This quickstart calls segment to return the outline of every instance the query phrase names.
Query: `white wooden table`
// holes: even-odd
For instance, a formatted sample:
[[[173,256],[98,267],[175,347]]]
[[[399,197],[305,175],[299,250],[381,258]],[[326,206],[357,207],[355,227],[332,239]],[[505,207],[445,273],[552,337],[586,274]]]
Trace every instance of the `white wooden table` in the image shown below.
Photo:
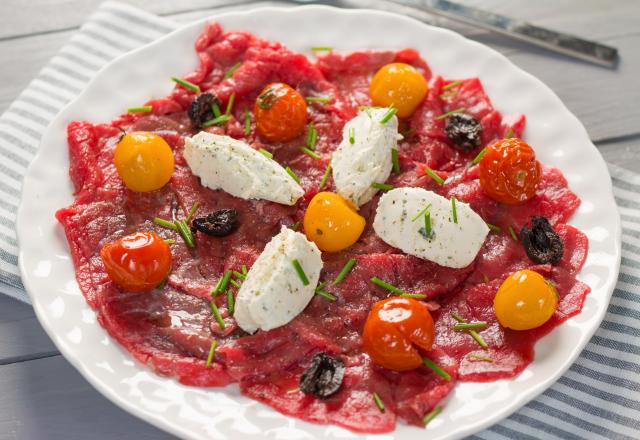
[[[636,0],[559,0],[540,2],[525,0],[466,0],[471,4],[616,46],[620,50],[621,62],[615,71],[560,56],[475,29],[448,24],[452,28],[502,52],[518,65],[546,82],[581,120],[607,161],[640,173],[640,3]],[[0,295],[0,439],[50,439],[54,440],[134,438],[138,440],[172,438],[166,434],[122,411],[95,391],[57,351],[38,323],[30,306]],[[0,8],[0,114],[101,0],[1,0]],[[231,6],[234,1],[196,0],[124,0],[180,22],[185,22],[213,13],[215,7],[238,8],[247,6]]]

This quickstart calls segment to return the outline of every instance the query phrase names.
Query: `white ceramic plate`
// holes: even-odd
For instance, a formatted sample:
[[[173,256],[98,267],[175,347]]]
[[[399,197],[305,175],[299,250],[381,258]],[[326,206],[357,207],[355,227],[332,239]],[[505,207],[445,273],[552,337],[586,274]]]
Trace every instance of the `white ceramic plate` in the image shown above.
[[[479,76],[496,107],[504,113],[524,112],[528,119],[525,136],[543,162],[562,169],[571,187],[582,199],[582,205],[571,223],[586,233],[590,241],[589,256],[579,278],[592,287],[582,312],[536,344],[536,360],[516,379],[489,383],[458,383],[442,414],[428,426],[429,439],[450,439],[472,434],[506,417],[550,386],[573,362],[597,328],[605,312],[617,278],[620,256],[620,225],[607,167],[579,121],[570,113],[555,94],[540,81],[516,67],[499,53],[450,31],[432,27],[405,17],[375,11],[334,9],[328,7],[310,6],[291,9],[268,8],[220,15],[187,26],[147,46],[119,58],[99,72],[83,93],[55,118],[43,138],[41,148],[24,181],[23,197],[17,220],[22,278],[41,323],[62,353],[100,392],[129,412],[180,437],[228,439],[307,438],[357,438],[355,434],[335,427],[309,424],[286,416],[241,396],[236,385],[221,389],[192,388],[159,376],[133,361],[129,354],[112,341],[99,324],[79,291],[63,231],[53,217],[56,210],[72,203],[72,190],[68,175],[66,125],[76,118],[103,123],[151,96],[166,96],[174,86],[167,78],[189,72],[198,64],[192,45],[206,20],[219,20],[226,29],[251,31],[259,36],[284,42],[294,50],[307,52],[311,46],[324,45],[343,49],[416,47],[436,73],[451,78]],[[426,431],[400,423],[395,432],[378,438],[423,439]]]

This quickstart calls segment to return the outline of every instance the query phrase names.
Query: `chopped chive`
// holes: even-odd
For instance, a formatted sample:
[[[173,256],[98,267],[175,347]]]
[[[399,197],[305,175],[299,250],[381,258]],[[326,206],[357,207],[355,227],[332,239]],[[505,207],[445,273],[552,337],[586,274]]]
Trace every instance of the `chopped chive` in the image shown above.
[[[292,230],[297,232],[299,230],[301,223],[302,222],[298,221],[295,223],[294,224],[291,229],[292,229]]]
[[[319,160],[321,159],[321,157],[313,151],[310,149],[306,147],[301,147],[301,151],[314,159]]]
[[[269,159],[273,159],[273,154],[266,150],[267,149],[261,148],[258,151],[259,153],[263,155]]]
[[[236,281],[232,279],[228,281],[230,282],[229,283],[235,287],[236,289],[240,289],[241,288],[241,284],[240,284]]]
[[[465,318],[464,318],[458,314],[454,312],[451,312],[450,315],[457,321],[463,323],[467,322]]]
[[[488,345],[481,336],[482,335],[478,334],[475,330],[469,330],[469,335],[483,348],[488,348]]]
[[[219,106],[217,102],[213,102],[211,106],[212,110],[213,113],[215,118],[220,117],[222,114]]]
[[[433,233],[431,220],[429,211],[427,211],[424,215],[424,227],[419,230],[420,234],[425,238],[429,240],[433,237]]]
[[[350,127],[349,130],[349,141],[352,146],[355,142],[355,129],[354,127]]]
[[[221,279],[219,286],[217,286],[217,292],[215,293],[220,293],[226,291],[228,285],[232,275],[232,271],[228,270],[226,271],[225,271],[223,276]]]
[[[326,103],[330,102],[332,98],[330,97],[311,96],[305,98],[307,102],[311,103],[313,102]]]
[[[234,297],[233,292],[230,288],[227,292],[227,308],[230,315],[233,315],[235,308],[235,301]]]
[[[245,280],[246,278],[246,274],[244,273],[239,272],[234,270],[235,271],[232,271],[233,276],[241,280]]]
[[[452,196],[451,200],[452,210],[452,218],[454,223],[456,224],[458,223],[457,218],[456,200],[455,196]]]
[[[241,62],[238,62],[226,71],[223,77],[223,79],[229,79],[241,65]]]
[[[236,93],[232,93],[229,98],[225,111],[225,115],[228,116],[230,116],[235,100],[236,95],[234,94]]]
[[[424,416],[423,420],[422,420],[425,427],[436,417],[440,414],[442,410],[442,406],[436,406],[433,410]]]
[[[392,107],[387,110],[387,111],[380,120],[380,124],[385,124],[396,114],[398,110],[396,108]]]
[[[446,381],[450,381],[451,380],[451,376],[444,370],[430,359],[426,357],[423,358],[423,363]]]
[[[214,358],[215,351],[218,345],[218,341],[214,339],[214,340],[211,345],[210,349],[205,366],[205,368],[210,368],[211,365]]]
[[[302,266],[298,259],[294,259],[293,261],[292,259],[292,264],[298,275],[304,286],[306,286],[310,284],[310,282],[306,275]]]
[[[200,93],[201,91],[200,87],[197,85],[185,80],[175,77],[171,77],[171,80],[183,87],[196,93]]]
[[[215,302],[216,301],[211,301],[210,303],[210,307],[217,322],[221,329],[224,330],[225,328],[225,324],[223,319]]]
[[[386,191],[394,189],[394,186],[390,184],[375,182],[373,182],[370,187],[381,190],[386,190]]]
[[[426,299],[427,297],[427,295],[426,294],[414,293],[403,293],[399,295],[401,297],[417,299]]]
[[[435,181],[438,185],[442,185],[444,183],[444,179],[441,178],[435,171],[428,167],[424,168],[425,173]]]
[[[466,330],[480,329],[485,328],[487,327],[487,323],[483,321],[479,321],[479,322],[466,323],[462,323],[454,325],[453,329],[457,331]]]
[[[445,91],[449,90],[456,87],[462,83],[464,81],[460,80],[456,80],[458,81],[454,81],[442,87],[442,90]]]
[[[288,165],[285,169],[285,170],[292,178],[296,183],[300,184],[300,179],[295,173]]]
[[[513,227],[510,224],[508,228],[509,230],[509,232],[513,240],[517,242],[518,241],[519,241],[515,231]]]
[[[341,271],[333,282],[333,285],[336,285],[343,281],[344,279],[355,265],[358,261],[354,258],[350,258],[346,263]]]
[[[459,108],[455,109],[440,115],[435,118],[437,120],[441,120],[446,118],[454,114],[464,112],[465,110],[464,106]]]
[[[168,277],[169,275],[167,274],[160,283],[160,284],[157,285],[156,288],[157,289],[161,290],[162,289],[165,287],[168,281]]]
[[[244,125],[244,131],[247,136],[251,133],[251,122],[250,115],[248,110],[245,110],[245,115],[244,120],[245,118]]]
[[[392,148],[391,151],[393,169],[396,174],[400,174],[400,165],[398,155],[398,151],[396,148]]]
[[[422,216],[428,211],[431,206],[431,203],[429,203],[423,210],[419,212],[416,216],[411,219],[413,223],[415,221]]]
[[[458,91],[452,91],[439,95],[440,100],[441,99],[444,99],[455,96],[458,94]]]
[[[328,281],[323,281],[318,284],[315,290],[321,290],[325,288],[329,283]]]
[[[183,221],[174,221],[178,232],[183,239],[188,248],[195,248],[195,239],[188,225]]]
[[[510,128],[506,134],[505,137],[505,139],[509,139],[513,137],[514,135],[514,133],[512,129]]]
[[[381,412],[385,412],[385,408],[384,404],[381,399],[377,393],[378,392],[374,392],[372,396],[375,403]]]
[[[327,47],[329,46],[321,47],[323,46],[320,46],[316,47],[311,47],[311,51],[315,52],[328,51],[332,51],[333,49],[333,47]]]
[[[488,357],[475,354],[472,353],[467,356],[471,359],[475,359],[481,361],[490,362],[490,363],[494,362],[493,359]]]
[[[311,150],[315,150],[317,139],[317,132],[315,126],[315,125],[312,121],[309,125],[307,137],[307,147]]]
[[[207,128],[214,125],[221,125],[229,121],[231,117],[229,116],[231,115],[222,115],[220,116],[215,118],[211,120],[207,121],[202,124],[202,128]]]
[[[315,294],[324,298],[330,301],[337,301],[337,297],[326,291],[317,289],[315,290]]]
[[[372,277],[370,280],[372,283],[381,287],[394,293],[399,294],[405,293],[404,291],[392,285],[377,277]]]
[[[319,190],[322,190],[325,186],[327,182],[329,175],[331,171],[331,164],[329,163],[323,175],[319,188]]]
[[[128,111],[130,113],[143,113],[150,112],[153,110],[152,106],[139,106],[141,107],[136,107],[128,108],[127,112]]]
[[[483,148],[478,154],[471,162],[472,165],[474,165],[478,164],[487,152],[487,148]]]
[[[164,241],[167,245],[171,245],[176,243],[176,240],[174,239],[165,239]]]
[[[502,230],[502,228],[496,225],[488,223],[486,223],[487,227],[492,231],[498,233],[500,233]]]
[[[200,205],[199,206],[199,202],[196,201],[192,206],[189,211],[186,220],[185,220],[188,225],[197,211]]]
[[[154,223],[165,228],[177,231],[177,229],[176,225],[172,222],[163,219],[156,216],[153,220]]]
[[[246,265],[242,265],[242,268],[241,269],[243,274],[246,275],[247,275],[248,271]]]

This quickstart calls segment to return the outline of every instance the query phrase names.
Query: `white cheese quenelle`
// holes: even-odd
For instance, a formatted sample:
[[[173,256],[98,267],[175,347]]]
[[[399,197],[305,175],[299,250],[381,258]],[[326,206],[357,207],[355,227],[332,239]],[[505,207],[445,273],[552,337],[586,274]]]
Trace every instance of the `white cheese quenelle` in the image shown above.
[[[270,330],[287,324],[303,311],[313,297],[323,265],[320,251],[314,243],[307,240],[304,234],[292,230],[283,226],[279,234],[273,237],[250,269],[238,292],[236,299],[234,317],[238,325],[246,332],[253,333],[257,330]],[[299,262],[309,282],[306,287],[294,266],[294,259]]]
[[[483,219],[465,203],[456,200],[455,207],[457,224],[454,220],[452,201],[431,191],[420,188],[398,188],[387,192],[380,198],[373,226],[376,233],[386,243],[414,256],[431,261],[442,266],[453,268],[467,267],[475,258],[484,242],[489,230]],[[428,210],[432,235],[427,235],[425,229],[425,214]]]
[[[394,116],[382,123],[390,108],[372,108],[362,109],[357,116],[346,123],[343,129],[343,139],[333,155],[331,161],[333,177],[337,193],[359,207],[371,200],[378,190],[372,187],[373,183],[384,183],[388,178],[392,169],[392,149],[397,147],[397,140],[402,137],[398,133],[398,119]]]
[[[230,194],[245,199],[263,199],[287,205],[294,205],[304,194],[304,189],[275,161],[268,158],[242,141],[226,136],[213,134],[202,131],[196,135],[185,139],[184,156],[194,175],[200,177],[202,185],[212,189],[221,189]]]

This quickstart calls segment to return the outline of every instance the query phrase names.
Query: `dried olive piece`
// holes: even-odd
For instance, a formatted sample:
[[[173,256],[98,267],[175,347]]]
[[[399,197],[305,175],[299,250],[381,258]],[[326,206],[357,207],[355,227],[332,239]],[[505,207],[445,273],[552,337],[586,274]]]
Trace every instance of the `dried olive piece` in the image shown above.
[[[313,356],[310,366],[305,370],[300,379],[299,385],[300,389],[303,393],[313,395],[320,398],[327,398],[336,393],[339,389],[342,383],[345,372],[345,367],[343,362],[340,358],[329,355],[321,351]]]
[[[463,151],[468,152],[480,146],[481,140],[482,126],[478,120],[468,114],[460,113],[455,113],[448,118],[445,128],[445,132],[447,136],[454,144],[457,148]]]
[[[193,125],[200,128],[205,122],[210,120],[215,117],[212,106],[215,104],[220,105],[220,102],[216,96],[208,92],[202,93],[193,100],[188,110],[188,115]]]
[[[225,236],[231,233],[236,225],[237,217],[237,211],[234,209],[223,209],[210,213],[205,216],[197,218],[193,220],[193,227],[197,230],[211,236]]]
[[[562,258],[564,249],[562,240],[549,223],[545,217],[539,216],[533,216],[531,222],[532,226],[530,229],[528,225],[523,226],[519,233],[520,239],[529,258],[539,264],[556,263]]]

